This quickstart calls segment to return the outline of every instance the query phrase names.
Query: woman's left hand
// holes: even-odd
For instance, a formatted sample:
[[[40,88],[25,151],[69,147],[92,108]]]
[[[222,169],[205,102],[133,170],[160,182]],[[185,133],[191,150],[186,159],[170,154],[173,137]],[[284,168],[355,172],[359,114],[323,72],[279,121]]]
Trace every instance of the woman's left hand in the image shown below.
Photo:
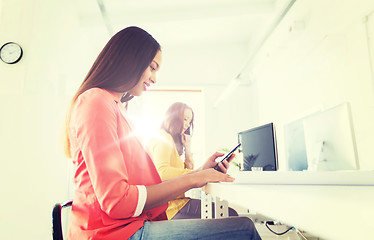
[[[219,157],[221,157],[226,154],[218,152],[215,152],[212,156],[208,158],[208,159],[205,163],[201,168],[202,170],[205,169],[211,168],[215,167],[217,163],[216,160]],[[225,160],[221,163],[219,163],[219,166],[223,173],[226,173],[228,168],[229,168],[229,164],[235,156],[235,154],[232,154],[229,159]]]

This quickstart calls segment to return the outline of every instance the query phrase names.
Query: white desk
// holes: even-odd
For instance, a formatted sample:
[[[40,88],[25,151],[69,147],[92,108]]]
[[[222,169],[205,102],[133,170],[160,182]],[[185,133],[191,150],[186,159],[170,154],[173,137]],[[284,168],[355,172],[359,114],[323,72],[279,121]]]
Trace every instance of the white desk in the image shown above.
[[[252,173],[258,179],[252,183],[213,183],[209,184],[203,188],[203,191],[212,195],[257,212],[265,216],[283,223],[306,231],[323,239],[331,240],[374,239],[374,185],[370,183],[362,185],[352,185],[344,184],[344,173],[338,173],[341,177],[336,177],[336,173],[331,173],[331,178],[335,178],[341,184],[319,185],[309,184],[305,182],[301,184],[297,182],[293,185],[284,180],[283,184],[274,183],[268,179],[277,179],[264,172],[262,181],[261,173]],[[362,182],[362,177],[347,173],[353,182]],[[365,177],[369,177],[368,182],[374,181],[374,172],[366,173]],[[302,182],[303,175],[299,175],[300,181]],[[291,176],[292,179],[295,180],[295,176]],[[314,175],[318,176],[318,172]]]

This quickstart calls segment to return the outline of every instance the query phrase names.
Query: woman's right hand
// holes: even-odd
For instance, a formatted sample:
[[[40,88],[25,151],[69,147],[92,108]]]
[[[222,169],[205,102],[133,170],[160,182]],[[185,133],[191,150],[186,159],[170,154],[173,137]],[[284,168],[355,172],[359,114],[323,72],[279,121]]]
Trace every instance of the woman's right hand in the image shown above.
[[[214,168],[209,168],[207,169],[206,169],[196,172],[193,173],[195,182],[195,188],[199,188],[204,186],[208,183],[213,182],[233,182],[234,180],[234,178],[224,173],[222,173],[213,169]]]
[[[144,209],[148,210],[156,207],[166,203],[171,200],[175,199],[180,195],[193,188],[199,188],[204,186],[208,183],[221,182],[233,182],[234,178],[224,173],[222,173],[212,168],[204,169],[203,170],[193,171],[189,173],[181,175],[177,177],[166,180],[159,184],[150,185],[146,186],[147,192],[147,200]]]
[[[189,135],[184,133],[182,134],[181,135],[181,141],[185,149],[185,151],[186,155],[190,155],[192,154],[191,147],[191,135]]]

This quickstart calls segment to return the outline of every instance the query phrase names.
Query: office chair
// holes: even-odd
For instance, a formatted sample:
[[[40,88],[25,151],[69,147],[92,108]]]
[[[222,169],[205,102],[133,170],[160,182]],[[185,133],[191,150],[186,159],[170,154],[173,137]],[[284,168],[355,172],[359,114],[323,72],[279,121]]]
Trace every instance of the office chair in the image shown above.
[[[64,203],[58,203],[53,207],[52,216],[52,230],[53,240],[63,240],[62,219],[61,221],[62,211],[62,209],[67,207],[71,208],[72,204],[72,201],[68,201]]]

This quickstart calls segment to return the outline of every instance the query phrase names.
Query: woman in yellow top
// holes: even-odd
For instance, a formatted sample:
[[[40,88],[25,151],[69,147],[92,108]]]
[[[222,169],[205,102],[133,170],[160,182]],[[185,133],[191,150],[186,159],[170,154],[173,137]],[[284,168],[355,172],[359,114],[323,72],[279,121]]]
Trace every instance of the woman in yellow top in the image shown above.
[[[166,113],[165,118],[161,125],[160,136],[150,141],[149,149],[157,169],[160,175],[162,180],[170,179],[193,171],[194,167],[194,162],[191,150],[191,135],[193,127],[194,114],[192,108],[185,104],[180,102],[176,102],[170,106]],[[188,198],[182,193],[177,199],[170,201],[166,212],[168,219],[182,219],[201,218],[201,200]],[[229,216],[238,216],[235,210],[229,208]],[[183,155],[185,159],[181,159]]]

